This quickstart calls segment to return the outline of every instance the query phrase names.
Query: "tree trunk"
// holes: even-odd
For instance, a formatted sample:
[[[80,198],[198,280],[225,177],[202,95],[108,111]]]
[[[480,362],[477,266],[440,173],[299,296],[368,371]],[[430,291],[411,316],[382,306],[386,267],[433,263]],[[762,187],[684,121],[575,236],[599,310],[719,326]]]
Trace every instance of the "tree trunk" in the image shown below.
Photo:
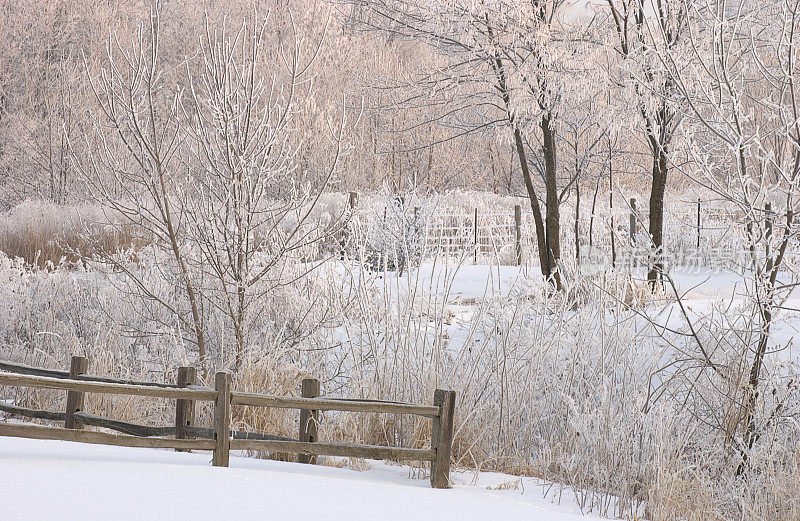
[[[549,279],[550,275],[549,264],[546,254],[547,250],[546,246],[544,224],[541,211],[532,181],[523,142],[519,128],[514,128],[514,136],[515,144],[520,163],[521,170],[533,213],[536,233],[537,245],[541,270],[544,277]]]
[[[506,80],[505,70],[503,61],[499,54],[495,54],[492,64],[497,80],[496,86],[504,102],[509,123],[512,125],[515,144],[524,180],[534,217],[541,270],[546,279],[555,285],[559,291],[563,289],[555,261],[560,253],[558,242],[558,197],[555,173],[556,160],[555,149],[555,131],[551,128],[549,113],[542,118],[542,128],[544,133],[545,151],[547,166],[546,184],[547,226],[543,220],[541,210],[531,176],[524,147],[524,143],[512,109],[510,94]],[[552,239],[547,238],[554,226],[555,232],[556,250],[550,248]],[[488,23],[487,15],[487,27],[491,36],[491,27]]]
[[[609,178],[609,205],[610,227],[611,254],[612,256],[612,268],[616,268],[616,253],[614,221],[613,207],[613,197],[614,193],[613,186],[613,150],[611,142],[609,137],[608,145],[609,157],[608,156]]]
[[[540,268],[543,275],[547,280],[555,284],[557,289],[561,290],[562,286],[558,272],[552,268],[555,264],[552,253],[547,246],[545,227],[540,206],[536,195],[529,168],[522,138],[519,128],[514,127],[514,137],[523,177],[533,213],[536,232],[537,246],[539,256]]]
[[[580,212],[580,191],[579,182],[576,180],[575,186],[576,200],[574,228],[575,246],[575,253],[576,263],[580,268],[580,245],[579,238]]]
[[[541,125],[543,140],[543,151],[545,162],[546,215],[546,242],[553,262],[550,268],[552,272],[556,271],[556,263],[560,258],[560,225],[559,200],[556,169],[557,165],[555,129],[551,125],[551,115],[546,113],[542,116]]]
[[[667,158],[667,153],[663,146],[651,140],[653,151],[652,182],[649,205],[649,232],[651,239],[651,253],[654,257],[649,264],[648,282],[653,290],[663,282],[664,263],[663,254],[663,232],[664,198],[668,173]]]
[[[794,234],[794,213],[790,208],[786,215],[786,226],[783,237],[776,256],[773,258],[768,249],[771,236],[772,225],[771,220],[767,220],[765,242],[766,258],[766,270],[764,284],[766,293],[759,305],[761,322],[758,343],[748,379],[748,393],[746,405],[744,448],[740,451],[742,460],[735,473],[738,477],[744,473],[748,460],[748,454],[760,436],[756,422],[756,402],[759,390],[760,376],[769,343],[772,319],[775,302],[775,286],[790,239]],[[752,221],[748,221],[748,233],[751,245],[751,256],[753,250]],[[770,219],[767,206],[765,213],[766,219]]]

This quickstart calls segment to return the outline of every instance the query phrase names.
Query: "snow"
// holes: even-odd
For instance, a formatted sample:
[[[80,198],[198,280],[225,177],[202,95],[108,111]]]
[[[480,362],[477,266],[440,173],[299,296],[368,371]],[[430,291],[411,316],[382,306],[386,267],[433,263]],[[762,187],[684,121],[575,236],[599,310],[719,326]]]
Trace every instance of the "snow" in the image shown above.
[[[291,463],[232,456],[229,468],[211,467],[209,453],[190,454],[163,450],[128,448],[15,438],[0,438],[0,521],[49,521],[53,519],[82,521],[183,519],[187,521],[317,519],[329,521],[348,520],[483,520],[590,521],[602,519],[593,515],[582,515],[565,494],[561,505],[543,497],[544,484],[534,479],[490,473],[475,474],[454,472],[455,487],[448,490],[431,489],[427,480],[411,478],[410,467],[371,461],[369,470],[360,472],[346,468]],[[489,490],[504,483],[514,483],[510,490]]]
[[[540,279],[530,267],[508,266],[462,263],[458,264],[443,262],[434,263],[424,262],[419,266],[404,272],[402,276],[395,271],[373,273],[367,280],[369,284],[389,290],[400,290],[408,292],[417,287],[423,288],[426,293],[447,296],[450,301],[458,301],[464,300],[471,302],[495,294],[507,294],[520,279],[531,284],[539,284]],[[357,265],[335,262],[334,271],[341,277],[351,278],[354,282],[360,278]],[[528,272],[535,276],[527,279]]]
[[[455,345],[461,345],[469,330],[475,304],[482,299],[510,293],[542,283],[540,274],[530,267],[474,265],[470,264],[455,265],[423,263],[418,269],[408,271],[399,283],[396,274],[391,274],[386,282],[387,287],[397,287],[408,292],[418,281],[427,291],[447,299],[454,320],[447,330]],[[674,267],[670,273],[683,300],[689,315],[692,319],[711,314],[715,305],[726,304],[736,307],[744,304],[747,280],[741,273],[725,269],[690,267]],[[770,344],[783,360],[800,361],[800,298],[794,294],[783,302],[784,308],[774,316]],[[674,301],[660,308],[657,304],[649,308],[648,312],[657,321],[670,327],[681,328],[686,323]],[[642,281],[646,279],[646,270],[638,268],[633,276]],[[667,288],[668,296],[673,297],[672,288]]]
[[[188,521],[268,519],[379,520],[428,520],[432,519],[479,520],[593,521],[601,518],[592,514],[583,515],[569,490],[533,479],[493,473],[452,472],[455,487],[449,490],[435,490],[410,467],[371,460],[367,471],[320,465],[305,465],[233,456],[230,468],[212,468],[209,453],[179,453],[172,451],[101,446],[52,441],[0,438],[0,521],[75,520],[184,519]],[[469,265],[456,266],[426,264],[399,277],[390,273],[373,281],[399,292],[410,292],[417,284],[446,301],[454,317],[448,328],[456,345],[465,336],[469,318],[479,300],[512,292],[516,284],[535,283],[541,278],[521,267]],[[728,271],[676,269],[672,273],[679,292],[685,295],[687,312],[694,317],[711,312],[713,306],[722,302],[742,302],[742,275]],[[800,300],[794,296],[785,303],[790,309],[777,314],[773,328],[773,347],[787,346],[781,356],[788,360],[799,360]],[[682,321],[673,302],[659,310],[656,304],[651,311],[676,326]]]
[[[727,270],[703,269],[695,268],[691,269],[674,269],[671,274],[679,292],[683,297],[689,316],[693,318],[711,314],[715,305],[729,306],[733,308],[743,305],[746,301],[744,297],[746,280],[741,274]],[[774,315],[771,329],[770,346],[782,360],[800,362],[800,300],[795,290],[790,297],[782,301],[783,308]],[[671,304],[660,313],[662,317],[670,317],[665,323],[673,327],[681,325],[683,321],[675,305]]]

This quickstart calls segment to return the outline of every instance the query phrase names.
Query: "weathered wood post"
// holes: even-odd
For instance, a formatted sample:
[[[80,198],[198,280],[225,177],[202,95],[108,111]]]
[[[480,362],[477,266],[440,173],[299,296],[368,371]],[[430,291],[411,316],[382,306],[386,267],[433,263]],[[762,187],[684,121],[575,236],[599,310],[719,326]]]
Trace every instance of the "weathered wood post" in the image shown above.
[[[476,208],[474,209],[473,232],[473,242],[475,250],[474,253],[474,264],[477,264],[478,258],[478,248],[479,250],[478,241],[478,209]]]
[[[176,439],[188,439],[187,427],[194,426],[195,418],[195,404],[194,400],[184,399],[176,399],[175,429],[175,435]],[[177,387],[184,388],[197,383],[197,370],[193,367],[179,367],[177,375]],[[183,449],[176,449],[180,451]]]
[[[770,243],[773,231],[773,215],[771,203],[766,203],[764,208],[765,222],[765,268],[768,274],[772,271],[774,263],[772,256],[771,247]]]
[[[697,200],[696,216],[697,226],[697,244],[696,246],[699,253],[701,242],[701,200],[699,197]]]
[[[433,488],[448,488],[450,484],[449,475],[453,436],[453,421],[455,401],[455,391],[449,390],[436,389],[434,396],[434,406],[439,406],[439,415],[433,419],[432,438],[431,437],[432,448],[437,454],[431,465],[430,481]]]
[[[635,246],[636,242],[637,205],[636,198],[630,198],[630,207],[629,230],[629,236],[631,245]]]
[[[349,222],[355,214],[358,201],[358,192],[351,191],[348,195],[347,221],[344,226],[337,235],[340,247],[339,256],[340,260],[345,260],[347,253],[347,248],[352,236],[353,232],[350,222]]]
[[[83,426],[75,422],[75,413],[83,410],[85,402],[85,394],[81,391],[67,391],[65,428],[74,429],[79,429]],[[76,379],[78,375],[85,374],[88,369],[88,358],[81,356],[72,356],[71,361],[69,375],[69,379]]]
[[[229,463],[230,441],[231,381],[231,374],[227,372],[217,372],[215,376],[215,388],[218,394],[214,406],[214,436],[216,443],[213,454],[212,462],[213,466],[222,466],[227,467]]]
[[[522,236],[521,232],[522,218],[522,211],[520,205],[515,205],[514,210],[515,245],[515,255],[516,263],[518,266],[522,265]]]
[[[299,442],[316,442],[318,439],[318,434],[319,410],[312,410],[300,409]],[[301,396],[304,398],[312,398],[320,396],[321,387],[318,379],[303,379],[301,383]],[[303,463],[316,463],[316,455],[298,454],[298,462]]]

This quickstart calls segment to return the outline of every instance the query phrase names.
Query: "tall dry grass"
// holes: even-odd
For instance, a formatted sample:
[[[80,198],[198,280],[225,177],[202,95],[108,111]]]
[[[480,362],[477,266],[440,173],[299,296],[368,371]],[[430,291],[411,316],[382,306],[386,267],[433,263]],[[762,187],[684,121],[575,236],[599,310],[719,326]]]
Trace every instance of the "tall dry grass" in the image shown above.
[[[762,437],[751,452],[748,474],[736,477],[736,452],[713,422],[715,412],[730,406],[726,390],[715,381],[694,372],[688,344],[683,343],[685,361],[642,314],[673,305],[664,296],[653,299],[629,276],[584,279],[569,288],[565,296],[552,294],[536,277],[521,272],[518,281],[501,291],[494,291],[500,269],[508,281],[510,267],[494,267],[485,288],[459,282],[468,254],[461,265],[435,262],[403,273],[368,270],[357,261],[338,262],[311,274],[309,280],[265,302],[257,321],[250,322],[256,342],[234,380],[236,390],[287,395],[298,393],[302,377],[320,378],[325,395],[430,403],[435,387],[453,387],[457,394],[453,464],[460,468],[501,471],[542,477],[563,494],[573,494],[583,509],[605,515],[657,521],[723,519],[781,520],[800,519],[798,389],[798,367],[772,357],[765,369],[765,389],[773,389],[784,406],[780,417],[764,425]],[[0,256],[0,301],[9,303],[8,312],[0,316],[1,357],[44,367],[65,368],[72,353],[89,356],[91,373],[155,381],[174,381],[177,367],[196,360],[192,347],[147,300],[125,292],[118,274],[60,267],[48,270]],[[325,412],[320,439],[418,447],[428,444],[430,424],[427,420],[395,415],[365,415]],[[171,425],[175,406],[166,400],[89,396],[88,411],[140,423]],[[297,411],[238,407],[232,412],[235,428],[294,437],[298,429]],[[64,393],[3,391],[3,398],[42,409],[63,410]],[[335,309],[335,317],[301,334],[284,335],[288,322],[310,309]],[[721,324],[709,321],[703,333],[734,357],[739,346]],[[231,341],[221,321],[215,327],[214,370],[228,368],[225,347]],[[673,386],[653,405],[651,388],[659,382]],[[209,425],[210,409],[200,408],[197,422]],[[770,411],[772,394],[765,393],[758,410]],[[686,407],[688,400],[706,400],[710,407]],[[454,298],[464,288],[478,294],[466,299]],[[681,372],[658,372],[664,367],[685,367]],[[422,478],[428,470],[420,464],[414,474]],[[264,454],[285,460],[285,454]],[[679,344],[678,333],[668,340]]]
[[[41,269],[56,266],[62,263],[71,264],[80,263],[83,258],[92,257],[99,246],[108,251],[125,249],[131,246],[131,240],[117,233],[113,226],[106,226],[109,216],[99,208],[88,206],[66,206],[40,201],[28,200],[0,215],[0,251],[12,258],[21,258],[29,266],[34,266]]]

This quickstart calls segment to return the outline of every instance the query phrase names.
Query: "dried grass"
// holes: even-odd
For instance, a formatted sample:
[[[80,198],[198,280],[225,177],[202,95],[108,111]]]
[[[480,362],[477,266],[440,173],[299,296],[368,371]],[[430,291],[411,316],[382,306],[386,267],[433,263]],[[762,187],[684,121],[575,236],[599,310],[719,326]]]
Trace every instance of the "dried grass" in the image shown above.
[[[674,403],[643,413],[649,378],[664,352],[657,335],[643,327],[631,327],[640,311],[669,302],[664,294],[652,296],[642,284],[627,276],[579,280],[565,299],[532,280],[522,280],[511,296],[485,295],[455,307],[437,295],[452,282],[454,267],[433,266],[444,274],[439,278],[399,279],[390,274],[360,274],[358,286],[342,289],[342,273],[314,282],[335,291],[353,291],[358,297],[342,311],[334,328],[289,345],[272,340],[276,328],[259,330],[260,347],[252,351],[235,377],[235,390],[297,396],[303,377],[321,378],[325,395],[430,403],[435,387],[451,387],[458,390],[453,462],[456,467],[534,476],[565,484],[584,510],[651,521],[724,519],[783,520],[800,519],[800,456],[796,418],[780,425],[754,451],[748,479],[734,478],[735,463],[723,439]],[[91,373],[164,382],[174,381],[177,367],[192,361],[192,351],[175,331],[166,328],[149,336],[143,304],[98,277],[59,268],[39,271],[7,259],[0,259],[0,297],[13,305],[0,321],[2,357],[43,367],[66,369],[71,354],[88,355]],[[429,444],[430,420],[403,416],[323,412],[319,439],[423,448]],[[175,405],[168,400],[89,395],[88,411],[136,423],[172,425]],[[235,429],[297,437],[298,411],[270,408],[234,407],[232,423]],[[27,406],[56,411],[64,409],[64,393],[39,390],[4,392],[2,397]],[[315,302],[308,295],[302,300],[271,303],[263,324],[297,313]],[[706,398],[717,408],[725,405],[726,388],[709,386]],[[364,469],[365,461],[319,458],[322,463]],[[198,424],[210,425],[210,404],[203,404],[197,411]],[[409,468],[410,476],[425,478],[429,468],[423,463]],[[290,460],[294,457],[280,453],[259,456]],[[451,329],[463,319],[466,329],[459,332]],[[227,367],[219,351],[215,367]],[[224,331],[217,341],[224,346]]]

